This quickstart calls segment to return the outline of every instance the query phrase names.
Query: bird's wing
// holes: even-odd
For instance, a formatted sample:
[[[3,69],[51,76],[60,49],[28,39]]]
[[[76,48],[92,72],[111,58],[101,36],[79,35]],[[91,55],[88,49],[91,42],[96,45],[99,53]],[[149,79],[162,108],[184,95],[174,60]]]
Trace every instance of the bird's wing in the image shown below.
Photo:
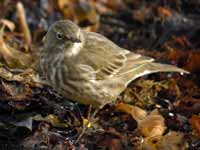
[[[84,79],[92,81],[98,81],[102,84],[107,85],[106,88],[107,92],[111,92],[113,96],[112,99],[117,96],[121,92],[122,92],[127,85],[133,80],[144,75],[145,75],[157,72],[182,72],[187,73],[186,71],[175,66],[157,63],[153,62],[154,59],[137,54],[121,48],[104,37],[98,34],[92,33],[86,33],[87,38],[84,45],[79,54],[77,60],[76,64],[78,64],[79,75],[81,74]],[[111,101],[106,101],[109,102]]]
[[[96,33],[86,32],[84,32],[86,38],[84,46],[80,53],[79,57],[77,60],[80,68],[82,68],[83,72],[88,72],[89,76],[94,78],[94,74],[96,78],[96,80],[102,80],[104,79],[116,77],[125,74],[134,68],[139,66],[145,63],[152,62],[153,60],[152,58],[139,55],[140,54],[133,53],[119,47],[108,39],[101,35]]]
[[[81,51],[77,60],[77,63],[82,65],[78,67],[83,68],[83,72],[85,72],[90,78],[91,76],[93,80],[104,80],[109,78],[113,78],[121,80],[124,80],[124,83],[127,84],[132,80],[133,80],[144,75],[145,75],[158,72],[179,72],[188,73],[188,72],[175,66],[165,64],[155,63],[153,58],[140,55],[121,48],[119,47],[114,43],[105,37],[99,34],[90,32],[84,32],[86,38],[85,43]]]

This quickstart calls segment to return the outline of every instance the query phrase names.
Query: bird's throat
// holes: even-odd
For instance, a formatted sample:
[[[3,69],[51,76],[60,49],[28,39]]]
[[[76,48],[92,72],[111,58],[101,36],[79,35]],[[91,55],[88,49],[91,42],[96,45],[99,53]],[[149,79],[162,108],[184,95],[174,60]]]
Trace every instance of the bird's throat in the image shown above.
[[[66,53],[66,55],[72,57],[77,55],[81,49],[83,44],[81,42],[79,43],[73,43],[73,44]]]

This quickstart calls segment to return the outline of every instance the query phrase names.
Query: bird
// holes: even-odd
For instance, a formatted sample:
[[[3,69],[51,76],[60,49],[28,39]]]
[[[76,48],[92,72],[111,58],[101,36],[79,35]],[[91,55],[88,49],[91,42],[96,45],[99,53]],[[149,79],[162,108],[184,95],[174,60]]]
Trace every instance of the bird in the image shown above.
[[[116,44],[101,34],[82,30],[78,25],[69,20],[58,20],[50,26],[45,36],[43,47],[40,52],[40,64],[41,70],[45,78],[49,85],[64,97],[81,104],[90,105],[96,110],[93,114],[91,118],[95,116],[97,112],[107,104],[115,102],[119,94],[123,92],[130,82],[142,76],[158,72],[170,72],[189,73],[185,70],[172,65],[157,63],[153,58],[135,53],[120,47]]]

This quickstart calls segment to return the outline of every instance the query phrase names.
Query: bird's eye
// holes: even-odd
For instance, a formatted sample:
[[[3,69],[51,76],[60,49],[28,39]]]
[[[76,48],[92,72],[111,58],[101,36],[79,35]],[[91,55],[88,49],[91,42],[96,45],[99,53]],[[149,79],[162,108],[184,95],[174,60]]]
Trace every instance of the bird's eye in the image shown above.
[[[57,39],[61,40],[62,38],[63,40],[63,35],[61,33],[57,33],[56,35]]]

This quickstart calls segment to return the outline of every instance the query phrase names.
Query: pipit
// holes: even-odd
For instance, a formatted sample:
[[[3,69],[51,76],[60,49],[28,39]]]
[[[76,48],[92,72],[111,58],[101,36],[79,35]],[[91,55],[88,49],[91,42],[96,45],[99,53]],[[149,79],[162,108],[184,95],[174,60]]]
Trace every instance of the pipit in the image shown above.
[[[90,105],[97,110],[92,116],[94,117],[98,110],[107,104],[115,101],[118,96],[127,86],[131,81],[141,76],[157,72],[177,72],[186,73],[188,72],[175,66],[165,64],[155,63],[153,58],[148,57],[137,54],[120,47],[102,35],[93,32],[89,32],[82,30],[74,23],[68,20],[60,20],[51,25],[45,37],[44,43],[44,47],[41,51],[41,57],[40,59],[41,69],[48,83],[59,93],[65,97],[82,104]]]

